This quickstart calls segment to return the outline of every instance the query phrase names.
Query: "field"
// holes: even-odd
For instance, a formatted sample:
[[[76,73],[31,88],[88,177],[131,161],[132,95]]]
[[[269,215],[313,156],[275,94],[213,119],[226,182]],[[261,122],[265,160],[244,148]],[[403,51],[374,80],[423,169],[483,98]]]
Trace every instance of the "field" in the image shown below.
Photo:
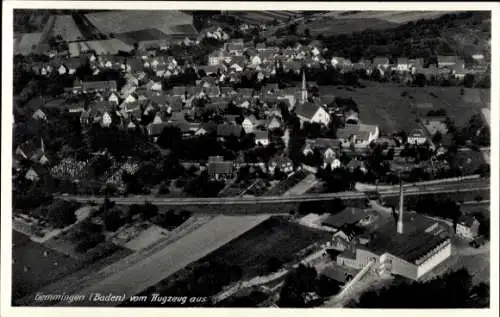
[[[325,36],[340,34],[344,34],[363,31],[369,29],[373,30],[393,28],[405,23],[422,19],[433,19],[455,11],[436,11],[432,12],[424,11],[361,11],[355,12],[337,11],[333,11],[324,14],[318,15],[315,19],[307,20],[302,23],[298,26],[298,31],[302,33],[305,29],[309,29],[312,35],[322,34]]]
[[[13,248],[12,253],[14,262],[12,269],[12,294],[14,300],[37,290],[41,287],[51,282],[59,279],[77,270],[81,266],[80,262],[67,256],[47,248],[42,245],[32,241],[26,236],[14,231],[13,234]]]
[[[42,33],[27,33],[22,35],[21,35],[14,39],[14,54],[18,54],[27,55],[33,52],[41,41]]]
[[[55,23],[52,32],[54,36],[62,35],[63,40],[69,42],[76,41],[84,38],[80,31],[73,18],[71,15],[60,15],[55,17]]]
[[[193,20],[192,16],[179,11],[149,11],[145,10],[137,11],[120,11],[116,11],[98,12],[85,15],[86,18],[102,33],[115,33],[115,34],[155,28],[167,34],[171,34],[170,27],[177,25],[192,24]]]
[[[280,259],[286,262],[293,260],[296,253],[305,248],[317,242],[323,241],[330,238],[330,233],[307,228],[278,217],[272,217],[266,221],[209,255],[200,261],[221,261],[227,264],[240,266],[243,270],[244,278],[253,277],[260,274],[265,268],[268,260],[273,257]]]
[[[118,34],[117,37],[119,38],[124,42],[129,44],[132,45],[137,42],[144,41],[161,40],[165,38],[166,34],[161,31],[157,29],[145,29],[143,30],[134,31]]]
[[[112,274],[93,285],[80,291],[80,293],[87,294],[93,292],[123,294],[131,295],[136,294],[150,286],[155,284],[185,267],[191,263],[205,256],[251,229],[270,217],[266,215],[261,215],[257,216],[240,216],[236,217],[224,216],[215,217],[203,226],[173,242],[166,247],[155,253],[142,259],[138,262]]]
[[[89,49],[96,51],[97,55],[106,54],[116,54],[120,51],[124,51],[129,52],[133,49],[133,46],[125,43],[119,39],[115,38],[116,39],[99,40],[93,41],[89,41],[85,42]]]
[[[489,105],[489,90],[483,89],[465,89],[464,96],[460,95],[460,87],[438,87],[434,86],[420,87],[408,87],[394,84],[370,82],[364,82],[367,88],[357,88],[353,91],[338,88],[331,86],[319,86],[321,94],[343,97],[352,97],[359,107],[361,122],[368,124],[378,124],[382,134],[390,134],[394,132],[403,130],[408,131],[415,128],[419,128],[417,117],[426,115],[429,110],[444,109],[458,127],[465,125],[473,115],[479,113],[480,109]],[[432,103],[432,108],[426,106],[424,110],[417,105],[421,103]],[[482,102],[469,102],[474,99],[470,95],[477,95]],[[407,96],[403,97],[402,92],[408,92]]]
[[[181,292],[189,292],[205,286],[212,287],[211,280],[228,272],[217,271],[209,272],[210,277],[199,277],[196,272],[208,263],[223,263],[223,267],[232,268],[237,267],[241,268],[241,275],[231,277],[229,282],[235,282],[239,280],[246,280],[266,273],[268,262],[271,258],[276,258],[286,263],[292,261],[298,260],[297,253],[316,243],[328,240],[332,236],[325,232],[312,229],[291,222],[282,217],[272,217],[208,255],[195,262],[151,288],[163,294],[177,294]],[[146,289],[141,295],[149,293]],[[210,270],[217,270],[216,265]]]
[[[302,12],[298,11],[251,11],[247,12],[239,11],[230,12],[244,22],[252,24],[260,24],[271,23],[275,20],[278,22],[282,22],[286,21],[290,18],[292,19],[298,16]]]

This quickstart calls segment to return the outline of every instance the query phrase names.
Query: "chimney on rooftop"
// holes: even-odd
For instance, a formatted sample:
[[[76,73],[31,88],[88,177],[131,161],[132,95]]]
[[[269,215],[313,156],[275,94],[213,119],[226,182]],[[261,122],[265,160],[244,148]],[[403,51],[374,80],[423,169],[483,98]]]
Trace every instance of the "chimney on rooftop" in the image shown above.
[[[401,181],[400,184],[400,200],[399,213],[397,225],[397,230],[398,234],[403,234],[403,216],[404,202],[403,185]]]

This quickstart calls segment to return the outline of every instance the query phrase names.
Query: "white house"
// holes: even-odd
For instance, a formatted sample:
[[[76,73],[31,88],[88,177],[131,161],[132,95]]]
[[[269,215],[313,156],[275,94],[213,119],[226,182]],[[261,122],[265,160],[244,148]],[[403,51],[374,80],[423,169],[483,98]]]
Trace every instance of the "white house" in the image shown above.
[[[101,122],[101,126],[104,127],[109,127],[111,125],[112,121],[112,119],[109,113],[107,112],[105,112],[102,117]]]
[[[261,58],[257,55],[253,55],[255,56],[251,57],[251,64],[254,65],[260,65],[262,62]]]
[[[459,218],[456,228],[456,233],[457,235],[467,239],[471,239],[471,240],[477,237],[478,235],[478,231],[480,224],[478,220],[474,217],[468,216],[463,216]]]
[[[397,59],[396,70],[400,72],[405,72],[410,70],[410,64],[408,58],[399,58]]]
[[[331,119],[329,113],[322,107],[314,103],[306,102],[307,103],[296,105],[295,112],[300,120],[302,125],[304,122],[317,123],[322,124],[326,126],[329,124]]]
[[[246,134],[251,133],[252,133],[254,129],[255,123],[256,122],[255,117],[246,117],[241,124]]]
[[[269,135],[268,131],[256,131],[254,132],[255,136],[255,144],[265,146],[269,145]]]
[[[114,92],[111,92],[108,97],[108,101],[117,105],[119,104],[119,99],[118,95]]]
[[[348,147],[352,144],[357,147],[366,147],[372,142],[378,139],[379,135],[379,130],[378,126],[374,125],[370,125],[360,123],[356,124],[348,124],[343,128],[337,130],[337,137],[341,142],[342,147]]]
[[[408,143],[411,144],[418,144],[416,145],[424,144],[427,140],[427,138],[425,133],[422,129],[418,129],[413,131],[408,135]]]
[[[39,109],[35,111],[32,116],[33,119],[43,121],[47,120],[46,114],[40,109]]]

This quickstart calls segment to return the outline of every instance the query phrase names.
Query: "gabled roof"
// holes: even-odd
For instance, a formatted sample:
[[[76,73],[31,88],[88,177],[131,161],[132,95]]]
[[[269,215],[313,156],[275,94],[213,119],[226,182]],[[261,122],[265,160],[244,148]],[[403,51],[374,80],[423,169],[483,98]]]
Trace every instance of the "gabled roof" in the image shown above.
[[[370,213],[364,210],[352,207],[348,207],[340,212],[332,215],[325,219],[322,224],[328,226],[335,228],[340,228],[346,225],[352,225],[357,223],[364,218],[370,215]]]
[[[320,106],[316,104],[309,102],[307,102],[303,104],[298,104],[295,109],[295,113],[299,116],[309,119],[313,119],[312,118],[320,108]]]
[[[389,63],[389,59],[386,57],[375,57],[373,60],[373,64],[376,65],[384,65]]]
[[[454,63],[458,62],[460,58],[457,56],[438,56],[438,62],[439,64],[444,63]]]

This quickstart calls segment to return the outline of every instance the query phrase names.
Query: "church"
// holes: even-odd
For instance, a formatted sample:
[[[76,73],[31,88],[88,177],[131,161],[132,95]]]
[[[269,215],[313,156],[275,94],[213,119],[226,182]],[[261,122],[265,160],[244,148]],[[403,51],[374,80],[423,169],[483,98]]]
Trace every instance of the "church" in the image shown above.
[[[302,127],[304,122],[315,123],[319,123],[327,127],[331,120],[330,114],[320,104],[309,101],[308,97],[308,93],[306,85],[306,77],[305,72],[303,72],[302,81],[301,94],[301,98],[300,103],[297,104],[294,110],[295,114],[298,116]]]

